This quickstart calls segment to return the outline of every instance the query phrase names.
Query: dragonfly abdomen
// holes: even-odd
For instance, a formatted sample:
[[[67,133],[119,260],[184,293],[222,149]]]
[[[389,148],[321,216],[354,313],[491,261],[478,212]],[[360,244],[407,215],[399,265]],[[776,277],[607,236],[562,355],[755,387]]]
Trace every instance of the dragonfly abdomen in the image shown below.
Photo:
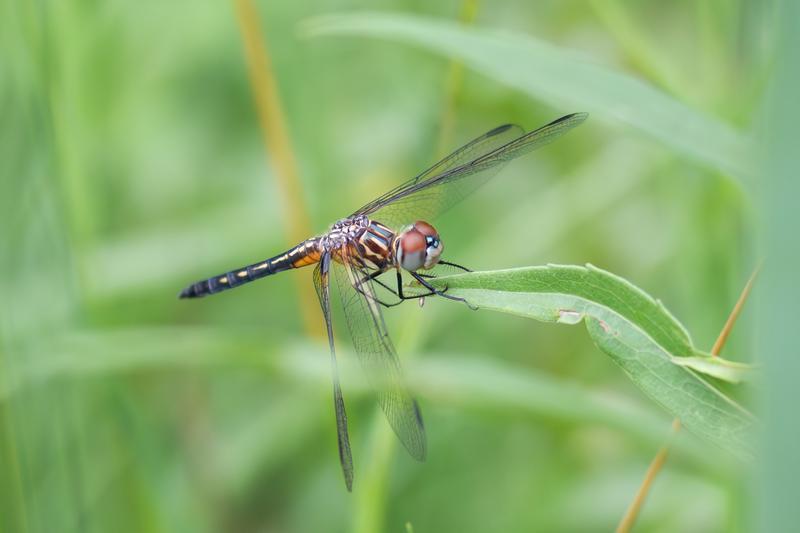
[[[280,255],[194,283],[182,291],[178,297],[183,298],[196,298],[230,289],[261,278],[291,269],[306,266],[318,262],[320,257],[318,246],[319,238],[314,238],[305,241],[299,245]]]

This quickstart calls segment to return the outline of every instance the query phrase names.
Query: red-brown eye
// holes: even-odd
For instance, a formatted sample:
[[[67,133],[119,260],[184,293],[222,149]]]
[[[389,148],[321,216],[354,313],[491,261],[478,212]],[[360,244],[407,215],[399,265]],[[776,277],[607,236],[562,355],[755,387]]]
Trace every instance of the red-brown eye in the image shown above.
[[[418,221],[401,233],[397,240],[396,257],[397,264],[406,270],[415,271],[422,268],[429,269],[437,264],[443,248],[437,231],[429,224],[423,221]]]
[[[438,239],[438,233],[435,228],[426,222],[422,221],[418,221],[414,223],[414,228],[422,234],[426,236],[437,237]]]
[[[401,244],[404,252],[409,253],[414,253],[425,249],[427,244],[425,236],[418,231],[410,230],[403,235]]]
[[[397,254],[396,259],[399,266],[408,271],[416,271],[424,266],[426,258],[427,245],[425,236],[413,227],[405,231],[398,237],[397,246]]]

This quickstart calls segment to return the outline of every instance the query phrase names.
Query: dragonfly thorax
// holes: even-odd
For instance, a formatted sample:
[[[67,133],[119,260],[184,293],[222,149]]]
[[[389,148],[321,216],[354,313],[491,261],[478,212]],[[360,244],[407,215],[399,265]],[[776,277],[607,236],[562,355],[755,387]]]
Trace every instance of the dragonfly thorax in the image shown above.
[[[319,242],[320,250],[322,253],[335,251],[350,245],[358,239],[370,225],[368,217],[361,215],[354,217],[341,219],[334,223],[329,231],[320,237]]]
[[[395,262],[399,267],[412,272],[417,270],[433,268],[439,261],[443,249],[443,245],[437,231],[429,224],[423,221],[418,221],[404,230],[395,238],[393,249]]]
[[[332,230],[345,231],[356,231],[368,227],[370,224],[370,219],[365,215],[357,215],[350,217],[344,218],[337,221],[332,225]]]

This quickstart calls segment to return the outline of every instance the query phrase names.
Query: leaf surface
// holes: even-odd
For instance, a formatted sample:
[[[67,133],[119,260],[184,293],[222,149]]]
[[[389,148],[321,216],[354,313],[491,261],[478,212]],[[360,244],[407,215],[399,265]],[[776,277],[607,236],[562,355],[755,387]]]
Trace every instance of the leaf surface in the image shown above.
[[[749,458],[754,454],[748,433],[755,420],[750,413],[685,365],[674,364],[673,358],[696,357],[697,353],[686,330],[666,309],[662,304],[625,280],[595,267],[549,265],[488,272],[478,272],[439,278],[433,282],[440,287],[448,286],[448,294],[464,297],[472,304],[482,309],[498,311],[543,321],[573,325],[583,322],[596,345],[616,362],[638,387],[675,417],[690,431],[743,458]]]

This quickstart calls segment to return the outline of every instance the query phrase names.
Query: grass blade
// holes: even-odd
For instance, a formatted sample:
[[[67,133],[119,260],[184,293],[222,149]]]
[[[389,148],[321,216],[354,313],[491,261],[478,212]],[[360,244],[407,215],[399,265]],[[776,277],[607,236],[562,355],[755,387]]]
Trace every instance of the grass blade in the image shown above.
[[[574,51],[555,46],[524,34],[468,27],[448,21],[396,14],[357,13],[317,17],[307,22],[303,30],[310,35],[351,35],[382,38],[412,44],[443,55],[457,58],[465,64],[491,78],[520,90],[532,97],[560,109],[588,111],[594,116],[630,126],[658,140],[678,153],[740,178],[745,178],[753,174],[750,142],[745,136],[719,120],[692,109],[642,80],[600,64]]]

